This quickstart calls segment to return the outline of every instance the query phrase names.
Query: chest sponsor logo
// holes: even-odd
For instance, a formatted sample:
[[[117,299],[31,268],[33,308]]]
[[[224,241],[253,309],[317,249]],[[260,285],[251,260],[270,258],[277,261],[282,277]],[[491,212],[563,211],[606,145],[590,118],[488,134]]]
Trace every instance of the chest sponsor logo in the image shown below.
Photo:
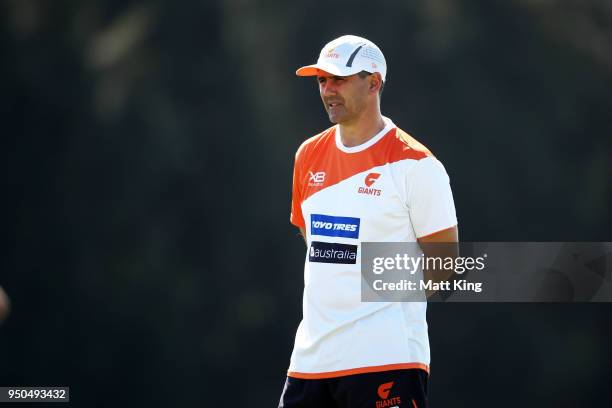
[[[332,243],[313,241],[311,244],[309,251],[309,262],[343,264],[356,264],[357,254],[357,245],[353,245],[336,243]]]
[[[388,408],[386,407],[393,408],[398,406],[402,403],[400,397],[395,397],[389,398],[389,395],[393,386],[394,382],[390,382],[384,383],[379,386],[377,392],[380,399],[382,400],[376,401],[376,408]]]
[[[314,171],[309,171],[308,174],[309,181],[308,182],[308,186],[313,187],[315,187],[322,186],[325,180],[326,174],[324,171],[312,172]]]
[[[364,183],[365,187],[361,185],[358,189],[358,193],[368,195],[377,196],[381,196],[381,190],[376,188],[372,187],[374,185],[381,175],[380,173],[370,173],[364,178]]]
[[[332,216],[320,214],[311,214],[311,234],[314,235],[337,237],[353,238],[357,239],[359,237],[360,219],[352,217]]]

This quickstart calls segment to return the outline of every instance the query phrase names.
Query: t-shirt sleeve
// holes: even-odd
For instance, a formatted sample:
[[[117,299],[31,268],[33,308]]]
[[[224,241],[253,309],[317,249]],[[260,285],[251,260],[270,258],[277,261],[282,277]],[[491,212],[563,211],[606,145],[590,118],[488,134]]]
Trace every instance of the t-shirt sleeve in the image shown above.
[[[408,175],[407,196],[407,203],[414,231],[418,239],[457,225],[457,221],[455,209],[449,178],[442,163],[433,157],[428,157],[418,161]]]
[[[304,228],[305,224],[301,208],[302,200],[301,182],[302,178],[300,172],[299,161],[299,151],[296,155],[293,173],[292,198],[291,211],[290,218],[290,222],[296,226]]]

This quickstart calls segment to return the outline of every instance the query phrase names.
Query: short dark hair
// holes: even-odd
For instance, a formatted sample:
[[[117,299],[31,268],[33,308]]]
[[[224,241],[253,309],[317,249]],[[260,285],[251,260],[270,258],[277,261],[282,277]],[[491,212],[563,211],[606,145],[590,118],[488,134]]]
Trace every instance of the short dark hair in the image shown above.
[[[360,77],[358,78],[364,79],[373,73],[363,70],[356,74]],[[381,86],[379,90],[379,98],[382,94],[382,93],[384,86],[384,82],[385,81],[381,82]]]

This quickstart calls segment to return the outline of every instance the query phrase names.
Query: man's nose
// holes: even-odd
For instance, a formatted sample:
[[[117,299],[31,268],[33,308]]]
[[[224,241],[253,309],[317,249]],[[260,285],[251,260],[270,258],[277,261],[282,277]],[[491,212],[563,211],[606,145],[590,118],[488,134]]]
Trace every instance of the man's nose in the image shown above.
[[[321,90],[322,95],[326,96],[328,95],[332,95],[336,94],[336,87],[333,81],[327,80],[329,81],[325,81],[325,83],[321,85],[322,89]]]

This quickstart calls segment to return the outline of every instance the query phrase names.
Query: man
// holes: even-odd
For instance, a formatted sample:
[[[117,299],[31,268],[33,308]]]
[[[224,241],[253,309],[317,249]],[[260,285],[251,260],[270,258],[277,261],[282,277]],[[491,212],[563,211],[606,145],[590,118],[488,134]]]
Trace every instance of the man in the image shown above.
[[[10,310],[10,302],[8,297],[1,286],[0,287],[0,323],[7,318],[8,315]]]
[[[369,40],[349,34],[333,40],[323,48],[316,64],[297,69],[297,76],[317,76],[320,95],[330,120],[334,126],[305,141],[297,151],[294,170],[291,222],[299,228],[308,247],[305,263],[305,285],[303,303],[303,319],[298,328],[286,381],[279,407],[369,407],[427,407],[427,386],[430,361],[425,302],[361,302],[360,289],[359,243],[368,241],[391,242],[458,242],[457,221],[448,177],[443,167],[426,148],[381,115],[380,98],[387,71],[386,61],[380,49]]]

